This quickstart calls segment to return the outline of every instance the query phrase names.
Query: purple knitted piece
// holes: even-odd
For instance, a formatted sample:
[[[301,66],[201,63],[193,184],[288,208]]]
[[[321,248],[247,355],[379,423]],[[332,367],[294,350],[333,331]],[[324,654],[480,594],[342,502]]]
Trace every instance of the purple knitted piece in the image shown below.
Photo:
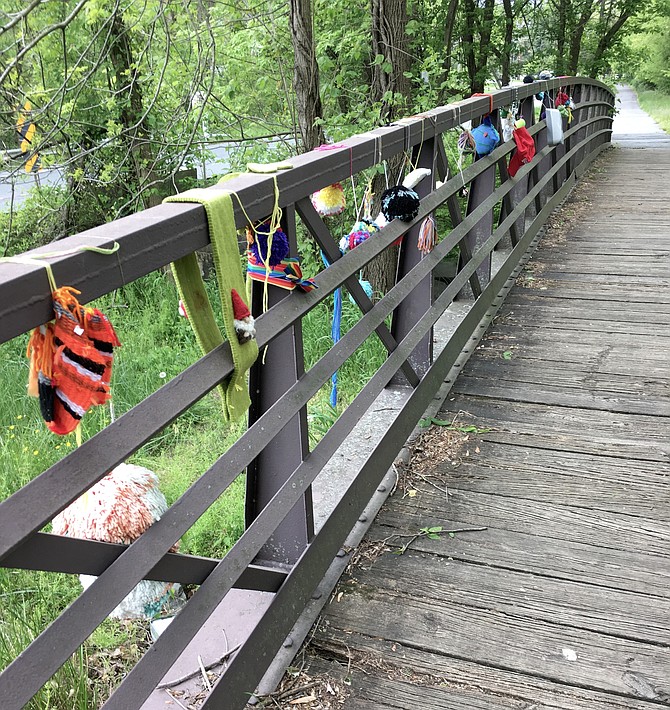
[[[287,236],[279,226],[273,234],[269,261],[269,266],[275,266],[281,263],[289,254],[289,245]],[[253,243],[250,244],[250,248],[258,261],[264,263],[267,256],[267,250],[268,238],[270,226],[268,222],[265,222],[256,227],[256,232]]]

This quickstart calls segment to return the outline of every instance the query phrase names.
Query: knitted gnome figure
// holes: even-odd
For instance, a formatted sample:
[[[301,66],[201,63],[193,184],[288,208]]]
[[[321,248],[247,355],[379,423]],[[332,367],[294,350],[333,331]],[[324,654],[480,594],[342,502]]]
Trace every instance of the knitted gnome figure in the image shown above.
[[[249,309],[235,289],[231,289],[231,293],[234,316],[234,328],[239,343],[243,344],[254,338],[256,334],[254,317],[253,319]]]
[[[99,541],[128,544],[135,540],[163,515],[168,508],[165,497],[158,487],[158,480],[155,473],[143,467],[127,464],[120,464],[52,520],[54,534]],[[116,618],[153,618],[162,613],[175,612],[185,602],[179,584],[147,580],[142,580],[109,615]],[[80,575],[80,582],[85,590],[96,578],[89,575]],[[170,551],[176,551],[177,544]]]

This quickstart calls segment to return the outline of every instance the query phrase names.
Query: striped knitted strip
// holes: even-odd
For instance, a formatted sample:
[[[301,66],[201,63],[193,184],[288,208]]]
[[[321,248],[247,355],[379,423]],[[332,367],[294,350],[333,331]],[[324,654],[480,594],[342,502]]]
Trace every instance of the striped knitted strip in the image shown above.
[[[299,260],[298,258],[292,257],[284,259],[278,264],[273,266],[268,272],[263,263],[256,259],[255,255],[250,251],[248,254],[248,261],[247,272],[250,279],[263,283],[267,283],[288,290],[299,288],[304,292],[308,292],[318,287],[312,278],[303,278]]]

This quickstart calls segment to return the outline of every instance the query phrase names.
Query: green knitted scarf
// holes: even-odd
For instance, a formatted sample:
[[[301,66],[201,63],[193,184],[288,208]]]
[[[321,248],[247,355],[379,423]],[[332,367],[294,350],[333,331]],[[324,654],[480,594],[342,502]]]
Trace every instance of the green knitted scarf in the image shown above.
[[[242,273],[231,195],[223,190],[217,190],[196,188],[174,196],[166,198],[165,202],[186,202],[202,204],[206,211],[210,238],[217,277],[225,328],[230,346],[235,369],[231,375],[220,387],[222,395],[224,418],[228,421],[242,416],[249,409],[250,401],[245,375],[258,356],[258,346],[254,339],[239,345],[234,328],[234,318],[231,292],[234,288],[242,299],[246,299],[245,283]],[[195,253],[192,253],[171,264],[179,293],[201,349],[206,354],[223,342],[223,337],[216,323],[211,305],[207,296]]]

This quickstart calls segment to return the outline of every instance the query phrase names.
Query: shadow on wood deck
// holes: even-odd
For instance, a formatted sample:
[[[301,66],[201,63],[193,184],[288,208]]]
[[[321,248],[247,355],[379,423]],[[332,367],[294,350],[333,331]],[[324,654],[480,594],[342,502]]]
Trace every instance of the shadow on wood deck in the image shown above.
[[[350,685],[345,709],[570,709],[639,710],[670,705],[670,440],[670,236],[670,148],[612,149],[596,163],[597,180],[582,182],[502,306],[496,321],[450,392],[439,418],[477,431],[461,432],[435,426],[426,435],[323,615],[305,656],[310,675],[323,672]],[[433,527],[436,540],[418,532]],[[447,530],[482,528],[448,535]]]

